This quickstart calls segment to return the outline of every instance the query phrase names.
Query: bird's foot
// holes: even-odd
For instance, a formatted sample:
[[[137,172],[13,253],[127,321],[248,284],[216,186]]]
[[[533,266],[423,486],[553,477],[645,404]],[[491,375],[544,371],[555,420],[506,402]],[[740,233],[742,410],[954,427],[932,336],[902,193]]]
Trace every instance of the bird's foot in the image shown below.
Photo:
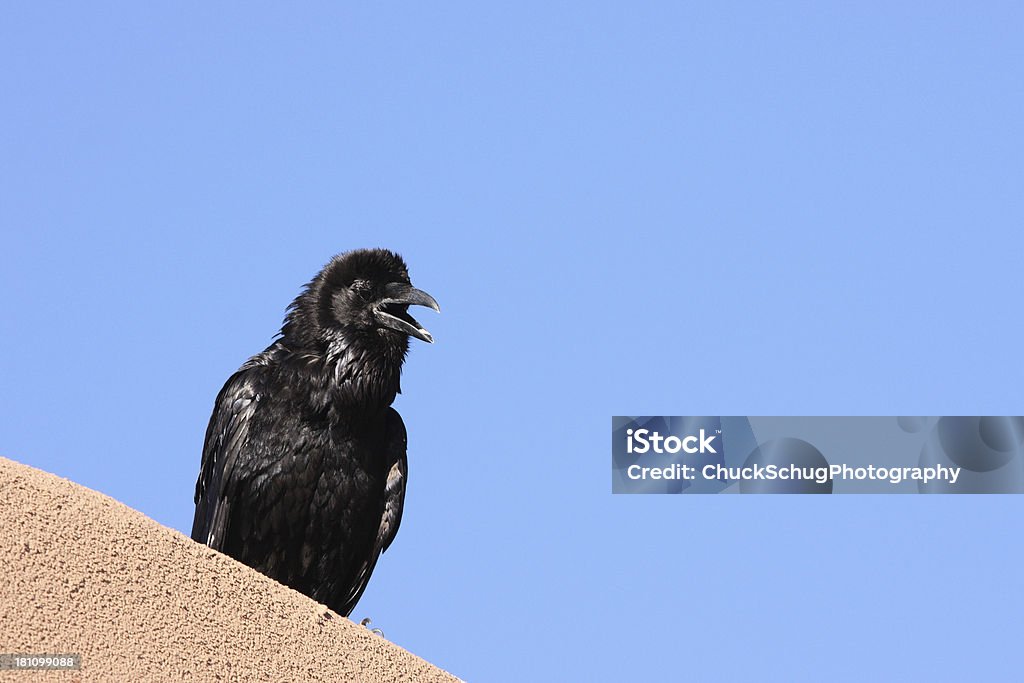
[[[365,627],[373,633],[384,638],[384,634],[382,630],[378,628],[371,628],[371,622],[372,624],[371,618],[367,617],[362,619],[359,623]]]

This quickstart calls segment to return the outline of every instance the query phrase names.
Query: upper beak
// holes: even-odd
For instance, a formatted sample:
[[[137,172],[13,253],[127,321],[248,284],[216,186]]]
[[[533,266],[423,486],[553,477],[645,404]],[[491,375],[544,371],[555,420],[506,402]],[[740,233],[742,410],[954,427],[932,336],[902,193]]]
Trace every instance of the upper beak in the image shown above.
[[[380,300],[374,310],[375,315],[382,325],[430,343],[434,342],[431,334],[407,312],[406,307],[410,305],[419,305],[428,307],[440,313],[439,306],[434,298],[427,293],[404,283],[390,283],[384,289],[384,298]]]

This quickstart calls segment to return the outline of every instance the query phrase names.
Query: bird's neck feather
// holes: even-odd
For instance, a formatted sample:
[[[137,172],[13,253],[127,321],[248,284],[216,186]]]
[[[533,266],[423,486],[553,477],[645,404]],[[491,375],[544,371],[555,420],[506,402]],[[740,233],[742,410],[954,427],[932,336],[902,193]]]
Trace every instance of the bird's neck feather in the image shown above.
[[[390,406],[400,389],[401,370],[408,347],[408,339],[395,339],[390,335],[382,335],[377,339],[357,336],[340,336],[327,342],[323,355],[323,368],[330,379],[328,390],[331,407],[337,412],[350,415],[363,411],[375,412]]]

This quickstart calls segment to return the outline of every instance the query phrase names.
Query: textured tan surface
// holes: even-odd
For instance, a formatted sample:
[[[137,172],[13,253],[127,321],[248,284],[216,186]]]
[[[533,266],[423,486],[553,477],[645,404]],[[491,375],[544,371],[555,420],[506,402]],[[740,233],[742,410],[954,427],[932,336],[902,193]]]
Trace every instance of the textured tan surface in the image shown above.
[[[0,672],[0,681],[135,681],[158,680],[225,681],[453,681],[457,679],[311,600],[101,494],[32,468],[0,457],[0,652],[79,653],[83,658],[80,672]]]

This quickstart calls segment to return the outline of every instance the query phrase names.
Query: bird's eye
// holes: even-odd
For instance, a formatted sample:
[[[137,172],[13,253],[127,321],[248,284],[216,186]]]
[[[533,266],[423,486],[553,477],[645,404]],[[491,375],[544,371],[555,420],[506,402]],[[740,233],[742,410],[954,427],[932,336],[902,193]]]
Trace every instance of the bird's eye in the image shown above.
[[[356,280],[351,284],[350,288],[356,295],[363,299],[368,299],[372,291],[372,287],[368,281],[364,280]]]

